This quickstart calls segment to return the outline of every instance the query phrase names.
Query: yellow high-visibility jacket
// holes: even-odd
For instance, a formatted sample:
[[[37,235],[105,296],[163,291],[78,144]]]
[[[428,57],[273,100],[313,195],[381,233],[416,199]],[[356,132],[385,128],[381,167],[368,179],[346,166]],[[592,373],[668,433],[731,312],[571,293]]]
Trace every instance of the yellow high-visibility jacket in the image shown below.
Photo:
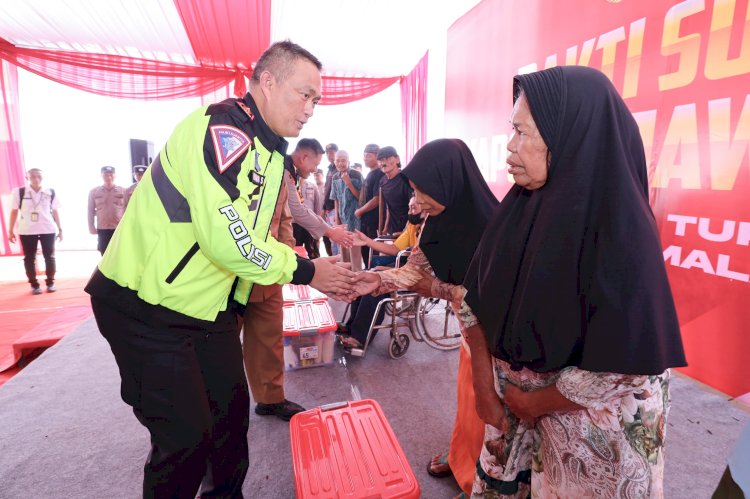
[[[219,312],[226,310],[231,298],[245,305],[252,283],[266,284],[291,282],[295,271],[304,276],[298,282],[309,281],[314,270],[310,261],[298,264],[298,257],[292,249],[269,236],[269,228],[283,180],[287,142],[274,134],[261,117],[248,93],[243,99],[231,99],[199,109],[178,124],[164,147],[145,173],[99,265],[99,270],[105,277],[121,286],[135,291],[141,300],[202,320],[214,320]],[[96,290],[86,289],[95,296]]]

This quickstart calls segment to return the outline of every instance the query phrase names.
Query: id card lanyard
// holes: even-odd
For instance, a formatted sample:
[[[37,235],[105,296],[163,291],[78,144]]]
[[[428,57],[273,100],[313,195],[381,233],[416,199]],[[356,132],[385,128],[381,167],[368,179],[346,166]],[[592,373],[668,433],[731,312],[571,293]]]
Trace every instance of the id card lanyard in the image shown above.
[[[35,201],[33,196],[34,190],[32,189],[28,189],[29,193],[32,203],[32,210],[30,216],[31,222],[38,222],[39,218],[39,213],[37,208],[42,201],[44,197],[44,193],[43,189],[40,189],[39,194],[38,200]]]

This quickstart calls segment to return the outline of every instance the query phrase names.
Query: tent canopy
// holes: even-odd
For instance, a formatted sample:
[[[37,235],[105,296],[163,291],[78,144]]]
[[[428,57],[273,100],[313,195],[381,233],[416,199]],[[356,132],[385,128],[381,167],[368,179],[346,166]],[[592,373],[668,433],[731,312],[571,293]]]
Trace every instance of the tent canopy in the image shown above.
[[[355,77],[392,77],[407,74],[424,54],[436,37],[444,33],[455,20],[476,4],[478,0],[412,0],[405,2],[398,0],[129,0],[18,0],[0,3],[0,38],[19,48],[56,50],[115,55],[179,64],[232,69],[242,68],[249,69],[269,42],[289,39],[307,48],[324,63],[324,75]]]

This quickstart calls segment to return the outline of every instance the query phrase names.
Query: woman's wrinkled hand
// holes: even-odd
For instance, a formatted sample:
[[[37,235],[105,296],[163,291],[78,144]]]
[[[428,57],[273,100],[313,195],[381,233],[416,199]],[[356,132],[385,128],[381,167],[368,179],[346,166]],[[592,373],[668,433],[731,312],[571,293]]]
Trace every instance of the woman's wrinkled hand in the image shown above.
[[[355,276],[354,291],[354,296],[360,296],[370,294],[378,289],[381,283],[381,278],[377,272],[360,272]]]
[[[532,401],[531,392],[526,392],[510,383],[507,383],[504,392],[504,401],[512,413],[520,419],[525,421],[530,424],[533,425],[537,416],[533,408]]]
[[[503,402],[492,387],[478,392],[475,387],[476,405],[476,409],[479,416],[485,423],[491,425],[499,430],[503,433],[507,433],[509,427],[509,423],[506,414]]]

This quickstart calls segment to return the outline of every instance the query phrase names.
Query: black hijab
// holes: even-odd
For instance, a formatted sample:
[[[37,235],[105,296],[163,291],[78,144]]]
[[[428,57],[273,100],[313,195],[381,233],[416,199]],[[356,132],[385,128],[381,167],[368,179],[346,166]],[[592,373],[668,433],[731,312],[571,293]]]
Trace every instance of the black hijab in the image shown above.
[[[573,365],[591,371],[630,374],[659,374],[669,367],[686,365],[675,308],[667,279],[657,228],[648,201],[648,181],[643,145],[636,122],[610,81],[602,73],[589,67],[558,67],[514,78],[514,102],[523,90],[537,126],[551,154],[547,181],[541,188],[529,191],[515,184],[502,201],[480,243],[464,283],[468,291],[466,299],[483,325],[492,354],[517,368],[526,367],[542,373]]]
[[[463,282],[468,265],[494,210],[499,204],[486,183],[467,145],[459,139],[440,139],[428,143],[417,152],[402,173],[422,191],[447,208],[440,215],[428,217],[421,234],[419,246],[427,258],[437,277],[442,281],[453,284],[459,284]]]

